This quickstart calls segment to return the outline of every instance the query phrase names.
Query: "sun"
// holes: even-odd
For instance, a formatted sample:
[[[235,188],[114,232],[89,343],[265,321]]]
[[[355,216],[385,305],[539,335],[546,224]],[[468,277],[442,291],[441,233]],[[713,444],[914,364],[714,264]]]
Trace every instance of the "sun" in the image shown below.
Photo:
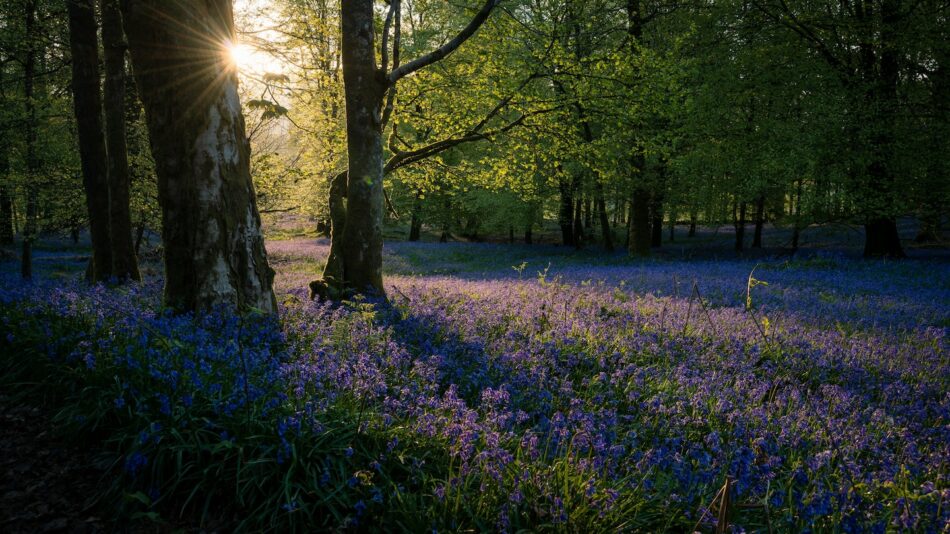
[[[282,70],[280,62],[272,55],[264,51],[250,45],[243,43],[229,43],[226,47],[227,53],[232,64],[241,72],[255,74],[276,73],[280,73]]]

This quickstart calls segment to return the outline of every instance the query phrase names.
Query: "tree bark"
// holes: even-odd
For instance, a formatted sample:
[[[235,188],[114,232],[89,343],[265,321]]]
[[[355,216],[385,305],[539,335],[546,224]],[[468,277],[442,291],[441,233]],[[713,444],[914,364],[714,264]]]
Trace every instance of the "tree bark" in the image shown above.
[[[421,237],[421,231],[422,223],[421,216],[422,202],[421,193],[417,193],[416,197],[415,197],[411,214],[410,229],[408,241],[413,242],[419,241]]]
[[[871,127],[871,160],[868,164],[864,208],[866,213],[864,257],[905,258],[898,233],[895,214],[896,179],[894,165],[896,158],[894,143],[893,121],[899,107],[897,92],[900,74],[897,45],[898,0],[882,0],[881,5],[880,44],[876,53],[871,42],[862,44],[863,59],[862,72],[868,89],[865,97],[869,116],[866,125]],[[869,9],[864,16],[870,16]]]
[[[524,240],[525,244],[529,245],[533,244],[533,225],[529,224],[525,229]]]
[[[658,248],[662,246],[663,214],[663,194],[659,192],[655,191],[650,196],[650,210],[651,220],[650,224],[651,230],[651,247]]]
[[[764,213],[765,209],[765,194],[760,194],[756,201],[756,210],[754,226],[753,242],[752,240],[751,248],[762,248],[762,237],[765,215]]]
[[[601,228],[603,243],[607,252],[614,252],[614,247],[612,231],[606,208],[606,203],[604,197],[603,186],[600,181],[595,179],[595,203],[599,216],[599,220]]]
[[[333,177],[330,184],[329,193],[330,228],[331,246],[323,273],[324,282],[337,289],[342,285],[344,275],[342,251],[342,235],[346,220],[347,172],[342,172]]]
[[[578,197],[575,203],[575,206],[573,222],[573,235],[575,249],[580,249],[584,247],[585,238],[583,222],[583,202],[582,198]],[[578,187],[578,178],[575,176],[575,191]]]
[[[651,235],[650,231],[649,202],[650,192],[641,187],[634,189],[631,201],[631,215],[629,218],[629,238],[628,251],[631,256],[650,256]]]
[[[109,225],[110,215],[110,204],[107,157],[102,118],[102,102],[100,89],[98,42],[94,0],[67,0],[70,35],[70,47],[72,55],[72,82],[74,109],[78,130],[78,137],[84,188],[89,219],[92,244],[92,282],[103,282],[112,277],[112,250]]]
[[[39,170],[39,161],[36,153],[37,137],[37,118],[35,100],[36,63],[37,59],[35,27],[36,19],[36,0],[26,0],[25,5],[25,33],[27,40],[26,52],[24,60],[24,101],[26,122],[25,129],[26,197],[26,203],[21,258],[21,276],[25,279],[32,279],[32,246],[38,230],[37,211],[37,190],[35,181]]]
[[[381,118],[384,94],[386,90],[385,75],[377,69],[375,61],[373,0],[348,0],[342,2],[342,66],[345,90],[347,145],[349,171],[347,187],[347,209],[341,250],[345,285],[350,289],[384,295],[382,276],[383,165]]]
[[[8,184],[10,169],[10,142],[5,139],[0,142],[0,246],[11,245],[14,243],[14,234],[12,200]],[[5,97],[0,101],[5,110],[9,104]],[[2,88],[4,69],[0,68],[0,86]]]
[[[746,215],[746,203],[736,201],[733,205],[733,213],[735,233],[735,252],[742,252],[744,249],[745,219]]]
[[[203,310],[221,306],[242,311],[252,309],[275,314],[278,306],[272,289],[273,273],[268,264],[249,164],[249,146],[237,88],[236,70],[227,60],[226,48],[235,38],[231,0],[127,0],[123,13],[137,86],[144,105],[158,180],[159,198],[162,211],[165,276],[165,303],[177,311]]]
[[[140,280],[132,234],[132,224],[130,210],[130,185],[125,116],[126,80],[126,46],[118,0],[101,0],[102,32],[105,71],[104,100],[108,162],[109,206],[109,222],[111,245],[112,275],[120,279]]]
[[[12,200],[6,183],[8,179],[10,167],[9,160],[9,154],[6,146],[2,146],[0,154],[0,189],[0,246],[14,244],[14,238]]]
[[[558,216],[559,223],[562,234],[562,244],[565,246],[574,246],[573,211],[573,192],[572,183],[563,176],[559,178],[560,206]]]

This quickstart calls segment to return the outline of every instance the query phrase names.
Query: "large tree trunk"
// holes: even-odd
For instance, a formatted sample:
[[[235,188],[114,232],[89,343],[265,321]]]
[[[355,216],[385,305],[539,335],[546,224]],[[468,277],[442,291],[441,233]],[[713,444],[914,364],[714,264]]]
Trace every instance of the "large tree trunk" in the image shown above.
[[[130,210],[130,182],[126,136],[125,109],[126,87],[126,64],[125,60],[126,46],[118,0],[101,0],[102,32],[105,71],[104,100],[108,162],[109,204],[109,218],[112,264],[112,274],[119,279],[140,280],[132,235],[132,226]]]
[[[36,153],[37,137],[37,118],[35,100],[36,63],[37,59],[36,44],[39,40],[35,34],[36,10],[36,0],[28,0],[25,4],[25,34],[27,38],[24,71],[25,136],[26,189],[26,203],[21,258],[21,276],[25,279],[32,279],[32,246],[38,232],[37,209],[37,194],[36,179],[39,169],[39,161]]]
[[[241,310],[254,309],[276,314],[277,306],[272,287],[274,273],[268,265],[249,163],[250,149],[238,94],[236,70],[227,61],[226,48],[235,38],[231,0],[127,0],[123,13],[139,94],[144,105],[158,179],[159,199],[162,208],[166,304],[179,311],[200,310],[221,306]]]
[[[893,122],[900,106],[897,93],[900,75],[897,37],[899,20],[898,0],[883,0],[881,4],[880,45],[876,54],[873,45],[869,42],[862,45],[862,72],[867,86],[866,103],[870,115],[865,124],[871,128],[871,159],[868,163],[864,208],[866,213],[864,257],[905,258],[898,233],[895,214],[895,198],[897,194],[895,170],[896,154],[894,142]]]
[[[755,215],[753,240],[750,248],[762,248],[762,237],[765,215],[765,194],[760,194],[756,200],[756,211]]]
[[[347,0],[342,2],[342,65],[345,89],[347,142],[349,172],[347,188],[347,208],[342,247],[345,286],[349,289],[385,294],[382,279],[383,161],[381,115],[386,84],[376,67],[374,41],[374,13],[372,0]]]
[[[77,121],[79,145],[84,188],[89,219],[93,252],[92,259],[91,282],[107,281],[112,275],[112,252],[109,223],[110,199],[107,158],[102,118],[102,104],[100,88],[98,44],[94,0],[67,0],[69,18],[70,44],[72,56],[72,84],[75,116]]]

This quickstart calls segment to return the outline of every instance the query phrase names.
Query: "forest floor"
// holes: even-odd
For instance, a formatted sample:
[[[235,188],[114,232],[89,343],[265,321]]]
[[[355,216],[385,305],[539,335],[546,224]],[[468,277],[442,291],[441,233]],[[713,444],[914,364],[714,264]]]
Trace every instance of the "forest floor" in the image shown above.
[[[98,532],[106,528],[107,523],[96,510],[95,496],[100,494],[108,471],[101,455],[69,442],[67,437],[57,434],[49,412],[42,406],[28,398],[0,395],[0,514],[0,530],[9,534],[65,532],[77,533]]]
[[[947,485],[936,462],[947,446],[914,421],[921,401],[927,414],[946,410],[946,378],[923,371],[947,365],[944,339],[950,328],[950,254],[945,247],[908,247],[910,262],[855,262],[861,246],[852,229],[814,229],[805,251],[791,258],[780,245],[738,256],[730,250],[732,238],[725,229],[703,229],[693,240],[679,235],[650,259],[632,261],[622,252],[607,254],[594,245],[583,250],[557,246],[467,242],[449,243],[386,241],[384,262],[390,296],[407,318],[439,327],[438,346],[393,336],[392,343],[405,344],[419,360],[459,362],[458,373],[446,363],[442,378],[473,389],[467,400],[474,409],[488,409],[478,391],[520,391],[512,379],[531,366],[557,379],[544,387],[558,397],[590,374],[572,362],[545,358],[549,344],[534,346],[539,360],[520,363],[504,359],[520,350],[499,333],[525,333],[529,341],[545,328],[560,347],[576,342],[578,355],[620,354],[633,365],[616,367],[617,376],[637,368],[659,374],[640,376],[645,400],[655,388],[653,400],[674,415],[682,407],[673,401],[712,395],[691,409],[711,410],[702,426],[717,425],[711,435],[739,435],[727,420],[753,425],[759,416],[743,410],[746,405],[777,409],[775,424],[810,432],[814,451],[786,442],[792,438],[769,427],[757,430],[784,464],[794,458],[821,458],[828,437],[815,425],[829,401],[882,408],[891,419],[873,424],[901,437],[898,444],[875,448],[865,443],[836,453],[838,465],[871,456],[886,466],[909,461],[920,474],[910,485],[935,481],[939,490]],[[115,456],[73,442],[59,430],[43,400],[0,389],[0,532],[96,532],[115,528],[108,512],[95,498],[110,486],[116,468]],[[308,281],[320,276],[329,242],[300,232],[287,232],[267,243],[279,298],[293,311]],[[689,436],[690,454],[715,456],[687,469],[694,478],[680,489],[686,514],[711,498],[719,472],[732,461],[727,452],[704,451],[693,421],[671,419],[668,440]],[[799,475],[783,467],[771,473],[757,458],[744,476],[750,495],[760,495],[759,480],[776,476],[805,497],[786,512],[787,526],[818,510],[823,486],[800,486]],[[89,249],[51,239],[37,249],[36,260],[41,278],[78,280]],[[840,432],[855,433],[873,429],[866,416],[850,419],[853,409],[843,408],[826,423],[840,425]],[[849,494],[838,467],[808,459],[808,480],[831,480]],[[775,332],[764,331],[743,312],[753,277],[764,283],[750,293],[756,310],[772,319]],[[721,376],[723,391],[694,391],[693,377],[712,373]],[[775,344],[786,355],[766,363],[778,379],[760,372],[757,354]],[[470,357],[499,373],[459,379]],[[923,506],[914,512],[917,527],[938,526],[943,519]],[[644,349],[670,355],[669,369],[651,359],[637,360]],[[660,457],[668,448],[643,444],[645,457]],[[876,485],[884,472],[852,468]],[[154,257],[145,262],[143,271],[154,278],[160,269]],[[693,297],[694,289],[710,308],[703,319]],[[653,423],[646,420],[626,423],[641,433]],[[765,243],[780,243],[784,234],[769,231]],[[779,392],[774,406],[759,390]],[[15,262],[0,264],[4,272],[15,273]],[[922,452],[914,452],[912,438],[919,439]],[[901,500],[876,496],[889,506]],[[730,354],[726,364],[717,359],[722,352]],[[736,451],[746,445],[736,436]],[[306,308],[293,313],[323,312]],[[815,365],[800,360],[806,353]],[[882,347],[866,353],[865,345]]]

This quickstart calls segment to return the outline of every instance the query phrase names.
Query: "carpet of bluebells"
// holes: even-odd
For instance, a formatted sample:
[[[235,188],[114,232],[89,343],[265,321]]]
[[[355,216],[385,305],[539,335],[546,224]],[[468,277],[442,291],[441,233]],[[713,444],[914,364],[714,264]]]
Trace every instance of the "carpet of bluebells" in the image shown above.
[[[946,532],[950,523],[950,264],[937,262],[865,262],[830,256],[808,260],[638,261],[536,246],[387,244],[388,301],[358,298],[344,303],[309,302],[303,289],[318,271],[327,246],[309,240],[269,243],[270,258],[278,273],[280,320],[220,313],[176,317],[160,310],[161,280],[117,288],[84,286],[77,275],[48,270],[29,285],[18,280],[11,264],[0,278],[0,323],[5,374],[40,374],[56,382],[65,406],[58,419],[76,435],[98,436],[121,453],[121,499],[128,511],[159,521],[170,515],[230,521],[244,528],[337,526],[357,530],[384,524],[391,530],[488,530],[641,531],[715,529],[717,513],[707,509],[728,476],[732,479],[732,531]]]

